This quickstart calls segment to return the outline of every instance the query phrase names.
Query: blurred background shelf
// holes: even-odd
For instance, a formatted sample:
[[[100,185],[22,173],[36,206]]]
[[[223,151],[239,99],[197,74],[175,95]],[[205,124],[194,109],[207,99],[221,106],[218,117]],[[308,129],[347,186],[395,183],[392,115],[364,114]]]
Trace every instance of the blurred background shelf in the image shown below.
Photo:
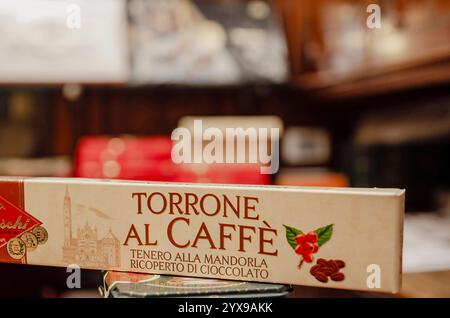
[[[416,65],[412,67],[398,68],[373,71],[368,69],[348,74],[342,77],[332,72],[328,72],[308,74],[298,76],[295,81],[298,86],[306,90],[312,94],[321,98],[329,100],[335,98],[355,98],[405,90],[443,85],[450,83],[450,58],[449,60],[425,65]]]

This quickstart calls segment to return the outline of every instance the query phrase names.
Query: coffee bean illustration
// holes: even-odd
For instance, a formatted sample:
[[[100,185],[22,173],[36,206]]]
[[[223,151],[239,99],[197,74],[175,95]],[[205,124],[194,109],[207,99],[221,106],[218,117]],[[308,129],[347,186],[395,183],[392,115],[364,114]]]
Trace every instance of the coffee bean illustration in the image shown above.
[[[338,273],[334,273],[330,275],[330,279],[334,281],[343,281],[345,279],[345,275],[343,273],[337,272]]]
[[[333,269],[333,272],[335,272],[339,271],[339,268],[335,260],[330,260],[328,261],[329,267]]]
[[[321,282],[326,283],[328,282],[328,276],[321,272],[316,272],[314,276],[317,280]]]
[[[323,283],[327,283],[329,278],[333,281],[339,282],[345,280],[345,275],[339,271],[341,268],[345,267],[345,262],[341,260],[336,260],[332,259],[326,260],[320,257],[315,264],[310,270],[310,274],[314,276],[317,280]]]
[[[340,268],[344,268],[345,266],[345,262],[341,260],[335,260],[336,265]]]
[[[319,258],[317,261],[317,264],[324,266],[328,266],[328,262],[324,259],[323,258]]]
[[[310,273],[313,275],[318,271],[322,268],[321,267],[320,265],[315,265],[310,269]]]
[[[323,266],[322,271],[325,275],[330,276],[332,274],[336,272],[333,268],[327,266],[325,267],[324,268]]]

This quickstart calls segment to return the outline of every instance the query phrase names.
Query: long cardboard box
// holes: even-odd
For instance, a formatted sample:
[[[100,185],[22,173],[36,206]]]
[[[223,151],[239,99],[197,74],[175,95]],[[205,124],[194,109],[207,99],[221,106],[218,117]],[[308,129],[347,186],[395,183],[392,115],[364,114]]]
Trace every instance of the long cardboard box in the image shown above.
[[[197,184],[44,178],[0,178],[0,262],[56,266],[78,265],[82,268],[242,280],[389,292],[397,292],[400,286],[404,200],[404,190],[394,189],[318,188]]]

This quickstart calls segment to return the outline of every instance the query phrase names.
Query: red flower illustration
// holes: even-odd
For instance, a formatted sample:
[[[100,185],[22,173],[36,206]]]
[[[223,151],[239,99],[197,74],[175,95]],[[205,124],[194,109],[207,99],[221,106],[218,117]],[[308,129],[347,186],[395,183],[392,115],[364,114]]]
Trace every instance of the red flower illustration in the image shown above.
[[[299,267],[301,266],[303,262],[311,263],[313,260],[313,255],[319,251],[319,247],[326,243],[330,239],[333,232],[333,224],[329,224],[329,225],[319,228],[309,233],[305,234],[300,230],[290,226],[284,225],[286,229],[286,237],[289,244],[294,249],[295,253],[301,256]]]
[[[302,255],[304,261],[308,263],[312,262],[313,258],[313,254],[317,252],[319,248],[318,243],[317,245],[318,236],[315,232],[311,232],[305,235],[300,234],[295,237],[295,241],[297,245],[295,249],[295,251],[298,255]]]

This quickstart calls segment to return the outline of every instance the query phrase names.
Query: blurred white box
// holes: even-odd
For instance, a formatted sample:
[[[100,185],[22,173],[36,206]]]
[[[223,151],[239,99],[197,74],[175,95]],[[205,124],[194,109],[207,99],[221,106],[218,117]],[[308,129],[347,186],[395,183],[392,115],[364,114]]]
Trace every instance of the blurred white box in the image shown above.
[[[124,0],[13,0],[15,1],[0,1],[0,82],[7,83],[65,83],[69,82],[84,83],[119,83],[127,80],[129,71],[127,37],[126,4]]]

